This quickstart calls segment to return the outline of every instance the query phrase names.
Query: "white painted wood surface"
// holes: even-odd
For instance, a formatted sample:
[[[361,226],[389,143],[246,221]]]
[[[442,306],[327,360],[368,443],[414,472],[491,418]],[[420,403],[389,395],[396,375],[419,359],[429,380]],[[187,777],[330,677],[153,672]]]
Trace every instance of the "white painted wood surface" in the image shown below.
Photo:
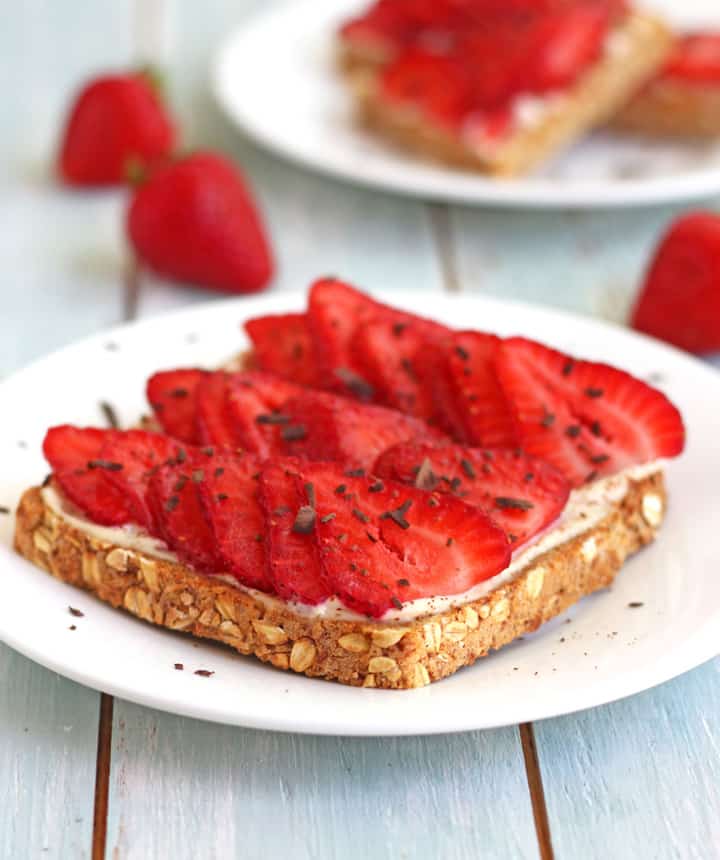
[[[532,858],[538,851],[517,731],[382,741],[281,736],[204,724],[116,701],[113,730],[107,858],[276,857]],[[123,193],[72,194],[53,187],[47,169],[63,107],[74,85],[100,68],[125,65],[156,38],[137,33],[143,2],[109,0],[77,6],[37,0],[9,11],[0,30],[0,48],[24,86],[5,86],[0,111],[0,249],[6,280],[0,315],[0,374],[77,337],[119,320],[123,312]],[[557,858],[720,858],[719,660],[684,677],[630,700],[535,726],[552,836]],[[211,105],[205,83],[212,46],[253,8],[264,6],[259,0],[165,0],[168,15],[160,52],[169,65],[171,92],[189,144],[221,147],[238,159],[252,176],[273,231],[279,264],[276,288],[301,287],[315,275],[334,271],[369,287],[442,286],[442,268],[430,211],[424,205],[356,189],[308,175],[272,158],[239,139]],[[0,644],[0,857],[82,857],[90,854],[99,696],[37,667]],[[461,288],[553,304],[621,320],[649,248],[672,212],[662,208],[629,213],[533,214],[454,209],[449,212],[452,264]],[[208,298],[208,294],[144,278],[137,312],[143,316]]]

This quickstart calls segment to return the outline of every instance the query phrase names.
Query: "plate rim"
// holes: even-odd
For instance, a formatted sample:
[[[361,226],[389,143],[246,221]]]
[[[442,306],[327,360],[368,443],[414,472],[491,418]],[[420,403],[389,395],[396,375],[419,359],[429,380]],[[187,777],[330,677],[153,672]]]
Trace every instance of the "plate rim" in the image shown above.
[[[293,3],[287,2],[259,11],[221,40],[213,55],[210,67],[210,89],[215,102],[232,125],[257,145],[290,163],[344,183],[422,200],[442,201],[467,205],[529,210],[605,210],[642,208],[660,204],[688,203],[709,199],[720,193],[720,165],[693,173],[646,179],[630,179],[610,184],[605,180],[568,183],[567,188],[551,179],[536,179],[531,176],[502,181],[489,179],[481,175],[447,169],[448,175],[467,178],[471,187],[464,191],[458,187],[441,188],[427,182],[414,185],[389,173],[382,177],[351,170],[344,166],[311,155],[292,146],[287,136],[282,139],[267,133],[255,121],[250,113],[240,111],[230,92],[233,87],[229,70],[244,41],[255,37],[276,20],[304,9],[313,11],[331,9],[339,12],[337,0],[301,0]],[[357,0],[342,0],[349,5]]]
[[[363,717],[339,726],[333,718],[316,715],[304,721],[281,713],[222,711],[199,700],[189,704],[173,699],[172,691],[145,692],[115,682],[100,671],[86,672],[50,655],[33,641],[10,635],[4,627],[0,631],[0,640],[36,662],[77,682],[140,704],[167,712],[214,722],[268,730],[308,734],[360,736],[391,736],[437,734],[486,729],[517,724],[517,719],[508,720],[498,708],[495,718],[488,720],[461,713],[446,715],[440,724],[429,724],[420,717],[411,726],[401,726],[381,710],[363,709]],[[720,631],[714,632],[711,617],[679,645],[667,659],[639,667],[617,679],[602,679],[575,691],[573,704],[551,705],[540,697],[534,702],[526,703],[522,721],[534,721],[572,713],[618,700],[661,684],[711,659],[720,652]],[[697,359],[677,349],[617,324],[562,309],[474,293],[452,294],[438,290],[397,289],[368,291],[378,297],[411,304],[414,296],[432,296],[450,305],[468,303],[479,306],[493,306],[501,312],[520,307],[540,324],[545,317],[589,326],[648,345],[708,376],[718,384],[717,372]],[[105,340],[141,335],[144,328],[181,329],[186,320],[208,315],[209,319],[231,314],[238,322],[248,315],[246,298],[238,297],[217,301],[209,301],[129,323],[124,323],[72,342],[30,363],[0,382],[0,400],[23,382],[24,377],[37,373],[63,355],[86,350]],[[297,306],[306,299],[306,290],[287,290],[253,298],[252,304],[260,303],[269,313],[277,307]],[[379,701],[378,697],[423,696],[423,691],[366,691],[357,694]],[[0,554],[25,564],[45,582],[48,575],[19,557],[3,542],[0,546]],[[74,587],[57,581],[71,594],[77,592]],[[505,709],[514,710],[511,699]],[[313,678],[309,683],[323,683]]]

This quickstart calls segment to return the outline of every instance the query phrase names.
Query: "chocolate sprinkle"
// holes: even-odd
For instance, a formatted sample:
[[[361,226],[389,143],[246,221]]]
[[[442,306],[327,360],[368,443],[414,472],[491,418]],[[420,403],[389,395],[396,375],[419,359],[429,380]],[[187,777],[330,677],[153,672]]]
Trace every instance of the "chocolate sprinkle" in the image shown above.
[[[84,613],[80,610],[74,607],[68,605],[68,609],[70,613],[73,617],[84,617]]]
[[[115,411],[111,404],[105,401],[101,401],[99,405],[107,423],[110,428],[117,429],[120,425]]]
[[[369,532],[366,532],[368,538],[371,542],[376,543],[378,540],[378,538],[368,531]]]
[[[165,505],[166,511],[171,512],[176,509],[178,505],[180,500],[177,495],[171,495],[168,499]]]
[[[320,522],[324,524],[329,522],[335,519],[336,517],[336,512],[332,512],[327,514],[320,519]]]
[[[462,483],[461,479],[458,477],[453,477],[449,482],[451,488],[454,492],[458,491]]]
[[[412,500],[408,498],[401,506],[394,510],[386,512],[381,515],[381,519],[390,519],[403,529],[407,529],[411,526],[404,516],[411,506],[412,504]]]
[[[210,677],[215,674],[214,671],[203,669],[195,670],[194,674],[198,676],[205,677]]]
[[[573,371],[574,367],[574,360],[569,359],[562,368],[562,372],[563,376],[568,376]]]
[[[180,671],[184,670],[184,664],[182,663],[175,663],[174,665],[174,669]]]
[[[597,437],[601,436],[601,427],[598,421],[594,420],[590,426],[591,433]]]
[[[394,607],[398,610],[402,608],[402,603],[398,597],[394,595],[391,597],[391,601]]]
[[[362,400],[369,400],[373,398],[374,394],[374,387],[367,382],[367,381],[351,370],[346,368],[336,368],[335,374],[356,396]]]
[[[634,601],[629,603],[628,604],[628,608],[639,608],[644,606],[644,602]]]
[[[214,477],[218,477],[222,475],[225,471],[223,467],[217,467],[214,471]]]
[[[173,488],[174,492],[179,492],[183,489],[187,482],[187,476],[181,475],[178,479]]]
[[[360,510],[356,508],[352,508],[352,513],[358,520],[365,524],[369,522],[369,517]]]
[[[291,420],[290,416],[280,413],[275,412],[268,414],[261,414],[255,417],[256,423],[267,425],[280,425],[289,424]]]
[[[315,526],[316,514],[315,509],[308,505],[304,505],[299,508],[291,531],[300,534],[308,534],[312,532]]]
[[[494,501],[499,508],[505,509],[528,510],[533,508],[534,504],[528,500],[509,497],[496,497]]]
[[[385,488],[384,484],[381,480],[377,480],[376,482],[372,484],[368,487],[368,491],[372,493],[382,492]]]
[[[470,353],[458,344],[455,348],[455,353],[459,356],[461,360],[466,361],[470,358]]]
[[[568,425],[565,430],[566,435],[571,438],[575,438],[580,435],[582,429],[580,425]]]
[[[461,467],[466,476],[471,479],[475,479],[476,475],[474,468],[472,464],[468,459],[462,458],[460,462]]]
[[[307,431],[304,425],[299,424],[297,425],[291,425],[283,427],[281,431],[281,436],[284,441],[292,441],[304,439],[307,435]]]
[[[605,391],[601,388],[587,387],[584,393],[591,398],[597,398],[602,396]]]
[[[73,631],[77,630],[77,626],[74,624],[73,624],[68,627],[68,630]]]
[[[395,323],[392,328],[393,334],[397,337],[401,335],[407,327],[407,323]]]
[[[346,492],[347,486],[344,484],[340,484],[334,489],[335,494],[342,495]]]
[[[594,464],[601,464],[609,460],[609,456],[606,454],[602,454],[591,457],[591,462]]]
[[[98,459],[94,460],[88,461],[87,468],[92,470],[98,468],[110,471],[119,471],[123,469],[123,464],[121,463]]]
[[[410,584],[409,580],[405,578],[402,578],[397,580],[397,585],[401,587],[408,587]]]

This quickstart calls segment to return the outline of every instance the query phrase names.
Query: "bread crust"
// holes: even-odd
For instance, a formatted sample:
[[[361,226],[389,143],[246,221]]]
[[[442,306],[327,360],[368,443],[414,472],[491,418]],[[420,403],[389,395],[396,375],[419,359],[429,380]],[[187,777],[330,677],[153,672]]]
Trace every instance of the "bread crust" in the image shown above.
[[[406,149],[435,160],[499,177],[510,177],[525,173],[592,128],[608,121],[661,66],[672,46],[672,35],[660,18],[634,11],[614,31],[613,38],[625,41],[623,52],[606,51],[604,57],[582,74],[574,86],[559,98],[554,108],[532,125],[518,128],[497,143],[468,142],[427,121],[412,107],[390,105],[378,96],[378,62],[368,58],[358,46],[341,47],[341,67],[355,95],[360,122]]]
[[[610,585],[627,557],[654,539],[665,509],[665,489],[661,471],[631,484],[625,497],[595,528],[536,558],[509,583],[500,586],[479,600],[404,624],[377,621],[335,620],[298,615],[280,601],[264,602],[225,582],[198,574],[181,564],[144,555],[96,539],[75,528],[46,505],[39,486],[24,492],[16,517],[15,548],[21,555],[62,581],[86,589],[114,607],[121,607],[145,621],[227,644],[242,654],[252,654],[276,667],[356,686],[401,689],[420,687],[447,676],[539,626],[560,613],[586,595]]]
[[[616,129],[651,136],[666,137],[711,138],[720,136],[720,85],[715,86],[691,83],[670,79],[664,79],[654,82],[640,93],[613,118],[611,125]]]

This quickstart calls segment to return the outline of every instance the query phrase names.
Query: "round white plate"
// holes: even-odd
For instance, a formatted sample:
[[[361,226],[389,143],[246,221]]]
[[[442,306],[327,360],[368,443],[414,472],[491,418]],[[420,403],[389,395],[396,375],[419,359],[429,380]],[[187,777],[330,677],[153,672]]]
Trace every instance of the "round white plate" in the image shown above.
[[[367,4],[354,0],[298,0],[261,15],[226,40],[219,52],[213,67],[213,89],[220,106],[238,126],[261,145],[304,166],[348,181],[410,195],[481,205],[582,208],[629,206],[706,197],[720,192],[720,144],[672,144],[599,133],[584,140],[529,178],[491,180],[474,173],[425,162],[394,148],[360,128],[353,121],[351,100],[334,65],[334,36],[338,23]],[[716,0],[656,0],[642,4],[672,14],[681,10],[684,22],[720,22]]]
[[[659,540],[628,563],[612,589],[583,600],[568,615],[449,678],[420,690],[395,692],[352,688],[283,672],[227,649],[148,625],[50,577],[12,552],[12,516],[0,516],[0,562],[4,593],[0,605],[0,639],[40,663],[82,683],[149,706],[211,720],[254,727],[311,733],[370,735],[425,734],[490,727],[548,717],[596,705],[646,689],[695,666],[720,652],[720,539],[717,480],[720,469],[717,429],[720,424],[720,374],[679,352],[619,328],[556,311],[494,300],[401,290],[380,297],[411,310],[418,308],[448,324],[538,337],[568,351],[598,359],[622,359],[623,366],[641,377],[660,375],[662,388],[679,404],[689,425],[687,454],[667,467],[671,508]],[[23,489],[41,481],[47,470],[39,449],[46,427],[55,423],[102,424],[101,400],[112,403],[124,424],[132,424],[144,410],[144,381],[151,372],[163,367],[218,364],[246,345],[238,324],[246,317],[304,307],[304,293],[280,293],[268,297],[217,302],[111,331],[76,344],[34,364],[0,385],[0,504],[14,507]],[[194,675],[197,668],[215,672],[210,678]],[[85,616],[73,618],[67,607],[79,608]]]

